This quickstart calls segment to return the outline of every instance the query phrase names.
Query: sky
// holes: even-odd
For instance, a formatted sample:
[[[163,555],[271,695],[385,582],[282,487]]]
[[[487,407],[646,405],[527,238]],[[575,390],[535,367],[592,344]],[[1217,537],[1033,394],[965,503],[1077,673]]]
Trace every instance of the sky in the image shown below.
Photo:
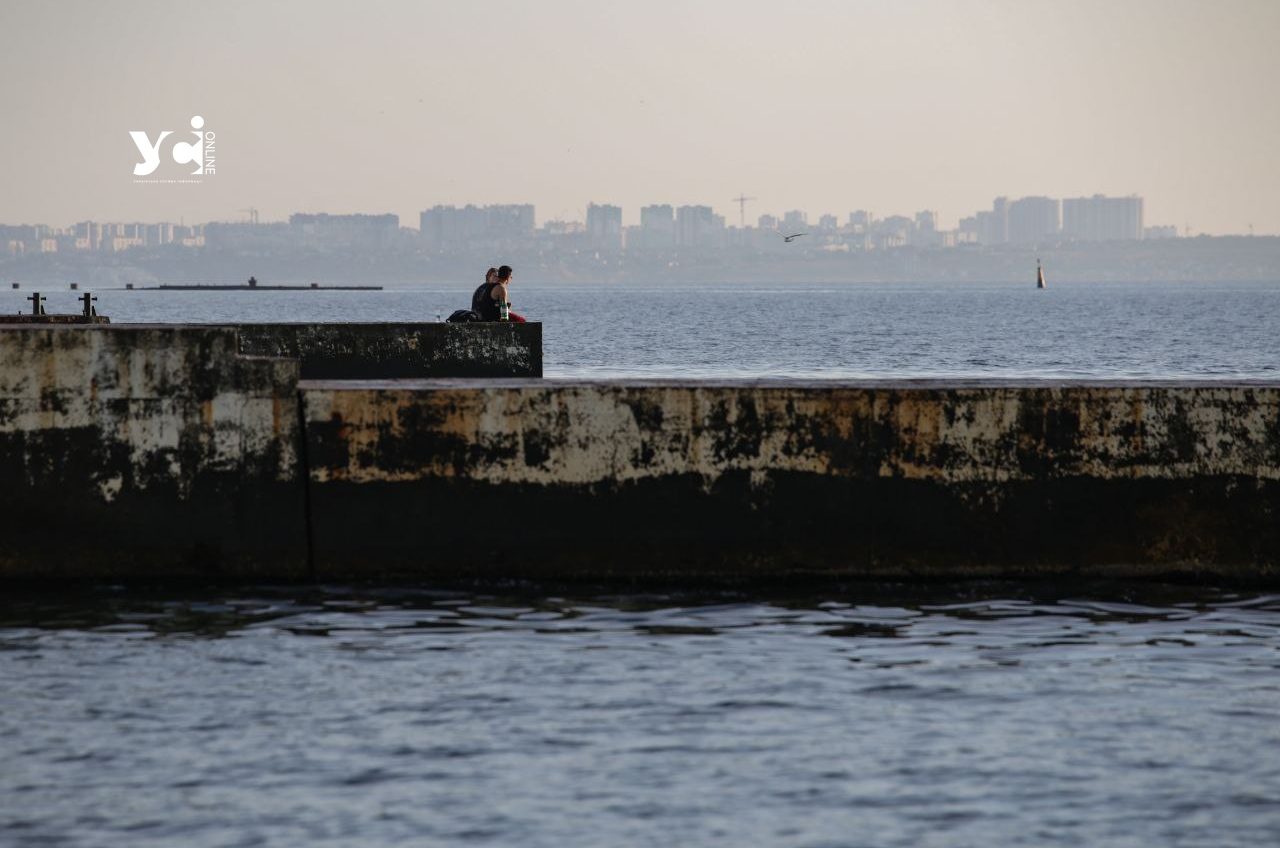
[[[449,0],[300,0],[200,3],[0,0],[0,222],[66,225],[79,221],[243,220],[253,207],[266,222],[297,212],[393,212],[414,228],[421,210],[437,204],[535,203],[538,219],[582,220],[588,202],[619,204],[629,224],[647,203],[708,204],[736,225],[738,194],[751,195],[746,218],[803,208],[813,218],[866,208],[878,216],[935,210],[946,228],[1001,196],[1143,195],[1147,225],[1172,224],[1195,233],[1280,233],[1280,3],[1275,0],[831,0],[795,4],[749,0]],[[188,139],[194,114],[215,134],[216,173],[198,183],[138,183],[132,167],[142,160],[130,131]],[[184,177],[183,168],[166,159],[155,176]]]

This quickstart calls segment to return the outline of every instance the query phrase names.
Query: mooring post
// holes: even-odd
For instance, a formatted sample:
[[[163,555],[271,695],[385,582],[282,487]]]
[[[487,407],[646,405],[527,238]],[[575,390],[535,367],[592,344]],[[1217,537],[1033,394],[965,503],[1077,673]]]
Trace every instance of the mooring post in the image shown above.
[[[92,304],[97,301],[97,297],[88,292],[86,292],[80,296],[83,304],[83,313],[85,317],[91,318],[97,314],[96,309]]]
[[[25,298],[33,304],[32,315],[42,315],[46,314],[43,304],[45,299],[41,296],[39,292],[32,292],[34,293],[27,298]]]

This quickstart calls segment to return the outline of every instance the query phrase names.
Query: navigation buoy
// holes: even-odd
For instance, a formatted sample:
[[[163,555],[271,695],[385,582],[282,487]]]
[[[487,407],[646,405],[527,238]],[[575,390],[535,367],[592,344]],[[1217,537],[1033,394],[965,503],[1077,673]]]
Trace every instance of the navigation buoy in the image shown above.
[[[1037,259],[1037,289],[1043,289],[1047,288],[1042,266],[1040,260]]]

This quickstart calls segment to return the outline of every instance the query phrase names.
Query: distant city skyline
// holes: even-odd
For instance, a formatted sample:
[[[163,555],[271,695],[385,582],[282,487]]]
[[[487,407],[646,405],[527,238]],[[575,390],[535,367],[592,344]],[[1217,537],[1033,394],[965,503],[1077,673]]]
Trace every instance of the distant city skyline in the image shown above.
[[[624,229],[643,225],[644,209],[667,204],[674,209],[693,206],[706,207],[723,219],[726,228],[736,228],[744,218],[747,228],[757,227],[761,218],[774,217],[780,225],[788,214],[802,213],[810,226],[832,216],[842,223],[852,214],[868,214],[878,220],[929,213],[933,218],[933,227],[941,231],[970,230],[983,226],[981,217],[992,209],[964,210],[948,219],[935,206],[913,209],[901,206],[882,209],[851,207],[840,209],[825,208],[818,211],[783,205],[763,206],[758,198],[750,197],[745,204],[736,197],[720,203],[706,202],[676,203],[662,199],[631,206],[605,200],[588,202],[579,209],[547,213],[547,206],[531,201],[494,203],[467,201],[419,206],[407,214],[385,208],[349,209],[289,209],[279,214],[267,214],[265,210],[252,206],[236,209],[221,217],[202,218],[183,215],[176,219],[146,218],[96,218],[81,215],[54,221],[19,216],[0,219],[0,225],[41,225],[65,229],[87,221],[153,224],[160,223],[199,224],[249,222],[283,222],[298,214],[357,215],[397,215],[404,227],[416,229],[422,213],[436,207],[485,209],[492,208],[536,210],[538,226],[550,222],[563,222],[591,229],[591,209],[595,207],[620,210],[619,226]],[[1084,210],[1088,202],[1099,198],[1111,201],[1137,200],[1142,208],[1136,232],[1142,232],[1144,219],[1149,229],[1153,218],[1145,212],[1148,198],[1138,193],[1116,196],[1095,192],[1057,197],[1038,195],[1015,197],[1004,195],[995,198],[995,203],[1043,199],[1058,202],[1058,224],[1049,229],[1077,237],[1096,238],[1085,234],[1084,223],[1073,228],[1070,210]],[[1238,232],[1209,233],[1184,222],[1161,218],[1154,223],[1156,227],[1175,230],[1179,237],[1202,235],[1280,235],[1280,230],[1268,232],[1251,225]]]
[[[434,206],[419,212],[417,229],[394,213],[294,213],[285,221],[262,220],[259,210],[247,208],[243,220],[200,223],[81,221],[68,228],[0,224],[0,286],[141,285],[159,282],[260,280],[351,283],[465,280],[487,265],[511,264],[522,268],[522,279],[546,282],[692,282],[700,280],[953,281],[1020,279],[1044,259],[1057,280],[1271,280],[1280,264],[1280,238],[1247,236],[1180,238],[1173,225],[1146,225],[1143,198],[1094,196],[1076,198],[998,197],[951,229],[940,228],[933,210],[881,217],[865,210],[811,217],[803,209],[762,215],[747,227],[731,226],[709,205],[652,204],[639,209],[640,225],[624,225],[621,206],[592,203],[582,221],[540,220],[534,204]]]
[[[438,204],[418,213],[416,226],[389,212],[333,213],[291,213],[286,221],[308,231],[331,221],[345,220],[386,230],[418,230],[423,243],[435,249],[477,238],[519,238],[537,231],[552,235],[586,234],[594,244],[627,249],[697,244],[718,232],[756,231],[878,233],[902,232],[900,238],[884,240],[877,246],[952,246],[958,244],[1026,244],[1055,241],[1100,241],[1189,236],[1170,223],[1151,224],[1145,217],[1145,199],[1140,196],[1112,197],[1097,195],[1058,199],[1042,196],[993,198],[990,208],[960,219],[955,227],[944,227],[936,211],[927,209],[908,214],[877,215],[873,210],[856,209],[843,214],[827,212],[816,215],[797,209],[746,216],[745,196],[739,197],[737,221],[706,204],[648,204],[637,210],[638,224],[624,224],[624,208],[613,204],[589,204],[580,220],[539,217],[536,204]],[[62,243],[82,249],[93,240],[87,226],[120,233],[127,246],[183,241],[173,234],[186,229],[188,240],[196,237],[193,229],[206,226],[267,225],[284,221],[263,220],[259,209],[245,207],[237,219],[197,222],[144,222],[78,221],[65,227],[41,222],[0,222],[0,255],[32,250],[41,230],[50,237],[78,233],[77,240]],[[121,227],[132,228],[133,236],[124,236]],[[44,244],[46,250],[56,249],[52,243]],[[156,240],[158,232],[168,237]]]
[[[1095,196],[1061,199],[1038,196],[993,199],[989,208],[962,219],[955,228],[942,228],[933,210],[880,217],[868,210],[855,210],[842,217],[828,212],[811,219],[807,211],[794,209],[779,216],[765,212],[745,227],[745,196],[739,196],[739,225],[731,225],[709,205],[650,204],[639,209],[640,224],[624,225],[622,207],[610,204],[589,204],[583,221],[539,220],[535,204],[436,205],[419,213],[417,229],[406,225],[396,213],[294,213],[285,221],[262,221],[258,209],[246,208],[247,220],[194,223],[81,221],[69,227],[0,224],[0,259],[157,249],[173,245],[188,248],[205,248],[241,256],[347,252],[353,255],[458,256],[478,251],[573,255],[583,252],[651,260],[665,255],[676,261],[682,252],[724,256],[769,255],[788,250],[795,239],[804,237],[801,253],[810,248],[827,253],[863,254],[904,248],[923,249],[1014,246],[1033,247],[1089,242],[1119,242],[1178,238],[1173,225],[1146,226],[1143,198]]]
[[[1271,89],[1280,72],[1280,2],[1256,0],[1209,4],[1192,0],[1081,0],[1077,2],[816,0],[787,10],[758,0],[627,0],[606,4],[501,0],[481,5],[385,0],[363,4],[229,0],[193,18],[188,8],[154,0],[106,4],[76,0],[8,0],[0,6],[0,117],[0,221],[228,221],[252,206],[266,221],[302,212],[392,212],[408,223],[427,205],[536,203],[543,218],[581,220],[589,202],[619,206],[629,227],[644,204],[708,205],[736,224],[738,195],[754,196],[748,217],[794,209],[842,216],[859,207],[882,215],[931,209],[946,229],[986,206],[991,196],[1145,195],[1147,219],[1210,234],[1280,233],[1280,118]],[[167,155],[196,118],[217,137],[217,168],[198,185],[138,180],[136,132]],[[165,158],[165,177],[190,174]]]

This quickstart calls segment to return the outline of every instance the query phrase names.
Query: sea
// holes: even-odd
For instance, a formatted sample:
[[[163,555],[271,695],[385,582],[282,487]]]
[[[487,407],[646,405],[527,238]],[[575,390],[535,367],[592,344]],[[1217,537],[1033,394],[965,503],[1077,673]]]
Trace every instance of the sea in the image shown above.
[[[513,283],[511,293],[514,311],[544,324],[544,370],[548,377],[808,378],[815,379],[958,377],[1097,379],[1214,378],[1272,378],[1280,374],[1280,279],[1272,283],[1061,283],[1039,291],[1033,283],[795,284],[610,285]],[[469,305],[476,282],[386,288],[380,291],[227,291],[95,290],[97,310],[114,322],[435,321]],[[0,289],[0,314],[30,310],[30,284],[19,290]],[[78,293],[64,288],[44,293],[48,312],[79,312]]]
[[[0,597],[0,846],[759,846],[1255,846],[1280,844],[1280,594],[1256,587],[1076,581],[907,584],[868,581],[737,591],[578,585],[67,586],[2,590]],[[545,371],[550,378],[1011,378],[1081,380],[1280,378],[1280,284],[1054,284],[1039,292],[1031,284],[513,285],[514,310],[544,323]],[[115,322],[432,321],[468,305],[473,283],[369,291],[205,292],[97,290],[98,308]],[[27,287],[0,291],[0,313],[29,309]],[[48,312],[74,311],[78,292],[46,291]]]

